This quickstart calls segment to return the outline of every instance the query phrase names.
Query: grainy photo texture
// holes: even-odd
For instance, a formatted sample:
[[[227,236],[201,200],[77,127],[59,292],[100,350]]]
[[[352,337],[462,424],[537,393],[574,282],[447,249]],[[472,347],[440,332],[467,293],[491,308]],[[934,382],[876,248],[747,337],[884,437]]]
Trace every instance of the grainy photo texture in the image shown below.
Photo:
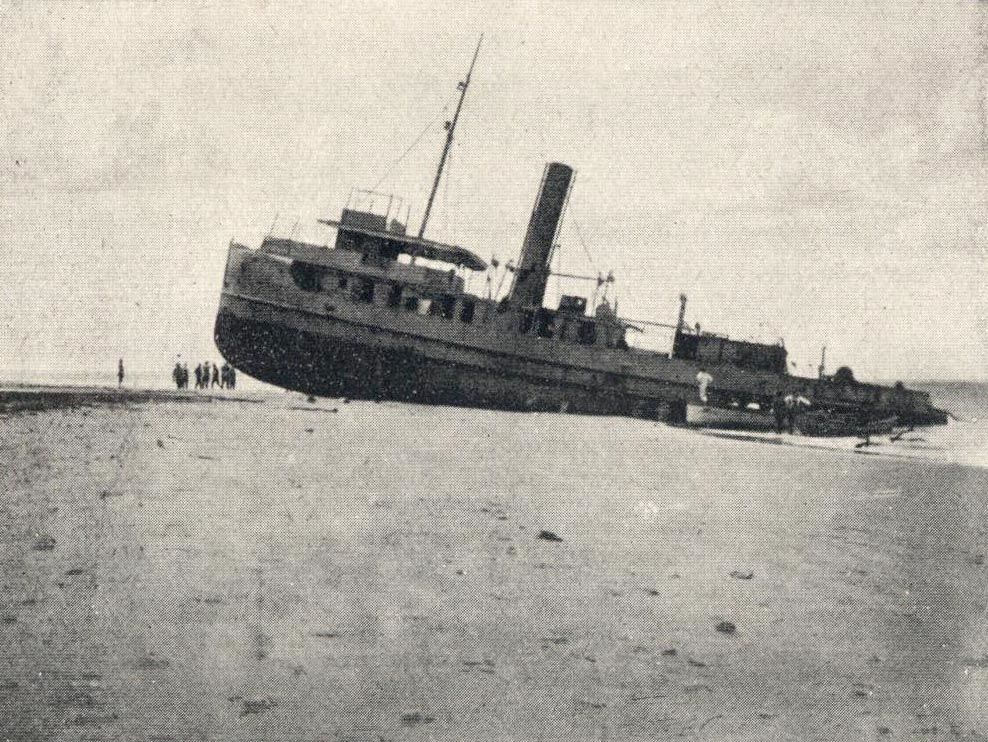
[[[988,3],[977,0],[824,3],[752,2],[266,2],[0,1],[0,742],[397,742],[405,740],[988,740],[988,302],[985,284],[988,200]]]

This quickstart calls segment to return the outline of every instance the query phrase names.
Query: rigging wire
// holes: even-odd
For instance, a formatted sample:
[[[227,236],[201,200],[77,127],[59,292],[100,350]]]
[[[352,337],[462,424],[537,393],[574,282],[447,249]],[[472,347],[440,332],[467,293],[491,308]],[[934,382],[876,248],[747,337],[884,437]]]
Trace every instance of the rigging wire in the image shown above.
[[[444,118],[450,106],[450,102],[447,102],[437,116],[430,122],[423,129],[412,143],[388,168],[371,190],[377,190],[380,186],[389,176],[397,165],[401,163],[404,159],[419,143],[425,135],[440,119]]]
[[[571,220],[574,226],[577,236],[585,254],[587,257],[594,272],[600,273],[593,258],[588,249],[577,219],[574,212],[571,216]]]
[[[555,274],[556,280],[556,301],[557,307],[561,299],[562,257],[562,251],[563,247],[562,244],[558,244],[555,251],[556,255],[556,270]]]

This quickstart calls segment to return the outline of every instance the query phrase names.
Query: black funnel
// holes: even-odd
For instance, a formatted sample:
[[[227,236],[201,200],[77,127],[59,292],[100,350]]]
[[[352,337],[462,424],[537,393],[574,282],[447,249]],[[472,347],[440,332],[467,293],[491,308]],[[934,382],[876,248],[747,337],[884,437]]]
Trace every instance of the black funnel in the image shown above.
[[[531,215],[520,258],[509,296],[512,303],[518,306],[541,306],[543,301],[550,270],[549,262],[560,219],[566,202],[573,176],[573,169],[563,163],[549,163],[544,171],[536,203]]]

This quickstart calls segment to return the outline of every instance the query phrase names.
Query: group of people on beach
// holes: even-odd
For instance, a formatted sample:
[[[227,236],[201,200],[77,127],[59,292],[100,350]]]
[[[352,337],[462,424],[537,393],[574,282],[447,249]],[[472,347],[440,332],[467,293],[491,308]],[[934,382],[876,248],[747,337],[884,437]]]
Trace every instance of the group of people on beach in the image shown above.
[[[196,366],[194,370],[195,384],[195,389],[204,390],[218,386],[222,389],[236,389],[236,370],[226,362],[221,366],[207,361]],[[178,390],[189,389],[190,373],[186,364],[177,361],[172,375]]]
[[[776,433],[780,434],[786,431],[791,434],[795,433],[799,414],[811,406],[810,401],[802,396],[791,393],[784,395],[781,391],[777,391],[773,399],[772,408],[775,420]]]
[[[800,414],[811,407],[811,402],[804,396],[792,393],[784,394],[782,390],[777,390],[772,401],[772,411],[774,416],[776,433],[780,434],[786,431],[792,435],[797,431],[797,420]],[[713,376],[702,366],[696,376],[697,390],[700,401],[706,406],[709,402],[709,388],[714,380]]]

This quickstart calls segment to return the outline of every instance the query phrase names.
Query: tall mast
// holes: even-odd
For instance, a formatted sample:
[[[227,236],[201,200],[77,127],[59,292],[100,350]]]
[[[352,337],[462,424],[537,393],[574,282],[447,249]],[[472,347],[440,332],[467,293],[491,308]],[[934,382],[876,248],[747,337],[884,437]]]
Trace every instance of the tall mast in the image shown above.
[[[465,79],[458,83],[458,88],[461,92],[459,100],[452,120],[446,122],[445,126],[447,133],[445,144],[439,163],[434,182],[422,220],[418,235],[419,239],[423,237],[430,214],[434,199],[436,195],[449,152],[453,141],[454,132],[470,81],[473,68],[476,61],[483,38],[483,34],[481,34],[477,47]]]

